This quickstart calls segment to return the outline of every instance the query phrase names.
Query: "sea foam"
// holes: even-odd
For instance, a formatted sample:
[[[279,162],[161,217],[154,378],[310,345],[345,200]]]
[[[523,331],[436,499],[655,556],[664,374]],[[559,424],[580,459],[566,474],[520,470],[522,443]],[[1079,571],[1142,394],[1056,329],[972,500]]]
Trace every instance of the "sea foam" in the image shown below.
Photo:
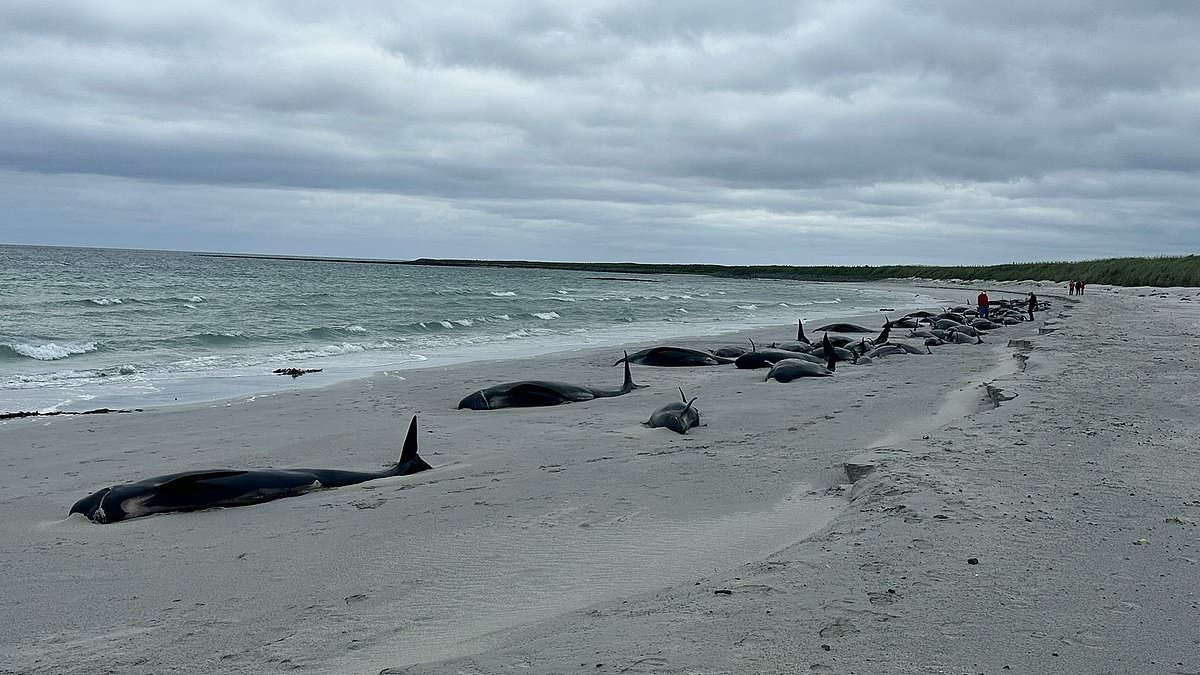
[[[97,351],[99,348],[96,342],[91,341],[84,343],[65,343],[61,345],[54,343],[48,343],[40,345],[33,345],[20,343],[0,345],[5,348],[22,356],[42,361],[49,361],[63,359],[76,354],[82,354]]]

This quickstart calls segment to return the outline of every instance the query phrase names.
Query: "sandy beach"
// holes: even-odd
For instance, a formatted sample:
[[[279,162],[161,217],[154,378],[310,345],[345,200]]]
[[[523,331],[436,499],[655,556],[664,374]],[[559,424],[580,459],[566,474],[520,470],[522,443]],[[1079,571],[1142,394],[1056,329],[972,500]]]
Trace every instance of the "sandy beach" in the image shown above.
[[[991,332],[982,344],[936,346],[932,355],[883,358],[867,366],[840,365],[835,377],[764,383],[762,369],[633,367],[639,389],[624,396],[554,407],[477,411],[455,410],[462,396],[494,383],[536,378],[616,388],[620,350],[577,350],[534,358],[381,373],[369,379],[233,400],[114,415],[16,419],[0,423],[0,455],[7,477],[1,496],[0,673],[638,673],[1200,673],[1200,516],[1199,405],[1193,398],[1200,372],[1190,349],[1200,333],[1200,297],[1195,289],[1092,288],[1080,298],[1052,288],[1031,287],[1052,305],[1035,320]],[[160,515],[103,526],[66,513],[72,502],[104,486],[178,471],[224,467],[316,467],[373,470],[395,461],[408,420],[418,414],[421,453],[434,470],[240,508]],[[641,425],[655,408],[678,398],[677,386],[696,398],[704,426],[682,435]],[[794,326],[671,342],[695,348],[793,339]],[[1022,297],[1027,287],[1006,284],[994,297]],[[878,327],[880,315],[846,318]],[[973,286],[946,292],[972,298]]]

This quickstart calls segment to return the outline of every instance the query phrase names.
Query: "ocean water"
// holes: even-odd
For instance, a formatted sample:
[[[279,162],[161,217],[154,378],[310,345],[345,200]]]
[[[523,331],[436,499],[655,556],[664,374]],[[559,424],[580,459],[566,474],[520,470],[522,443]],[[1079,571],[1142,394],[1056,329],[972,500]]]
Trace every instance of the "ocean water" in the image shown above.
[[[219,257],[183,252],[12,246],[0,246],[0,412],[149,406],[222,399],[366,376],[377,371],[538,354],[562,350],[729,331],[876,311],[880,308],[937,305],[937,299],[902,291],[827,284],[669,275],[633,275],[547,270],[439,267]],[[322,372],[293,379],[270,372],[281,367],[322,368]]]

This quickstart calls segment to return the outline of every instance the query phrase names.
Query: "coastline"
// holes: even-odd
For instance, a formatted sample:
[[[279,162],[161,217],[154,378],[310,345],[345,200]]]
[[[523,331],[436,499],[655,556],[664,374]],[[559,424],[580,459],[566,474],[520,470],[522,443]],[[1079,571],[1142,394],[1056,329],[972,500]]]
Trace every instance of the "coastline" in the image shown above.
[[[0,390],[0,413],[95,409],[140,409],[215,402],[282,393],[296,389],[319,388],[366,379],[385,373],[494,361],[544,357],[595,348],[619,348],[624,344],[646,340],[739,339],[759,329],[777,329],[782,323],[777,309],[758,319],[744,318],[732,321],[673,321],[669,318],[657,325],[613,325],[578,334],[553,338],[545,336],[486,344],[434,347],[413,352],[349,354],[341,357],[273,361],[271,365],[252,367],[242,366],[190,373],[151,373],[129,380],[117,377],[93,386],[67,386]],[[938,295],[958,292],[954,287],[932,285],[920,287],[902,283],[847,283],[834,285],[868,291],[883,289],[914,293],[913,301],[895,308],[923,308]],[[846,308],[818,304],[791,308],[809,322],[826,322],[852,315]],[[297,378],[283,377],[270,371],[276,367],[320,368],[321,372]],[[66,370],[76,367],[65,362],[61,367]]]
[[[98,661],[118,672],[269,672],[299,668],[317,672],[508,672],[612,672],[797,672],[916,672],[932,666],[993,671],[1003,657],[1019,672],[1036,672],[1054,657],[1032,648],[1065,639],[1049,631],[1035,643],[992,631],[977,595],[1000,596],[1005,628],[1018,630],[1020,618],[1046,611],[1032,598],[1010,598],[1014,584],[1033,585],[1050,596],[1064,571],[1021,568],[1029,560],[1050,561],[1091,540],[1061,513],[1087,500],[1063,496],[1061,486],[1087,483],[1067,465],[1035,476],[1023,501],[1008,493],[1020,469],[1069,460],[1030,451],[1126,428],[1104,424],[1113,403],[1060,420],[1063,393],[1105,397],[1087,350],[1125,347],[1094,328],[1146,317],[1132,293],[1100,291],[1076,307],[1057,297],[1048,317],[998,331],[987,344],[952,346],[919,356],[840,370],[835,378],[789,383],[762,382],[763,370],[634,368],[634,380],[650,386],[626,396],[559,407],[482,412],[453,410],[460,396],[488,384],[534,377],[608,386],[619,380],[610,349],[586,349],[532,358],[389,372],[321,388],[151,410],[136,415],[20,420],[0,427],[0,440],[17,483],[0,500],[11,516],[2,527],[7,635],[0,650],[13,672],[86,672]],[[408,416],[419,412],[421,448],[435,470],[246,508],[152,517],[106,527],[62,516],[71,502],[98,487],[170,471],[221,466],[319,466],[366,469],[391,461]],[[676,397],[676,385],[697,396],[705,426],[681,436],[640,426],[653,408]],[[1184,525],[1200,508],[1172,501],[1179,524],[1145,521],[1146,534],[1175,534],[1175,551],[1196,545]],[[1095,664],[1113,656],[1103,628],[1059,651]],[[1131,615],[1187,610],[1188,594],[1124,609]],[[1104,376],[1130,387],[1163,387],[1158,381],[1109,367]],[[1189,647],[1185,612],[1156,636]],[[1018,396],[994,409],[985,406],[985,382]],[[878,467],[851,488],[844,472],[847,461]],[[1196,565],[1171,566],[1171,584],[1196,579]],[[677,341],[683,346],[717,346],[736,338],[723,336]],[[782,328],[748,331],[762,341],[792,339]],[[1136,430],[1161,449],[1169,428]],[[1053,608],[1078,620],[1098,607]],[[1180,491],[1183,474],[1156,487]],[[1147,510],[1166,507],[1147,496],[1137,503]],[[945,614],[966,615],[952,632]],[[1056,520],[1017,518],[1040,510]]]

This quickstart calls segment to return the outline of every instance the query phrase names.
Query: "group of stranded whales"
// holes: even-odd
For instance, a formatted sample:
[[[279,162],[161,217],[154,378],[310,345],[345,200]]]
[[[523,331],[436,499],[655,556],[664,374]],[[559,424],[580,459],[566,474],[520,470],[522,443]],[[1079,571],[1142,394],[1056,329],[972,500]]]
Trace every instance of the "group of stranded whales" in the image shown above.
[[[958,343],[980,344],[983,332],[1024,321],[1023,303],[995,301],[989,318],[979,317],[974,308],[953,307],[940,314],[912,312],[896,320],[887,319],[876,338],[833,336],[829,333],[874,333],[871,329],[848,323],[833,323],[817,329],[825,333],[819,345],[813,345],[804,333],[803,320],[798,322],[796,341],[760,348],[751,341],[749,348],[728,346],[706,351],[662,345],[625,355],[612,365],[624,364],[624,381],[617,390],[541,380],[527,380],[495,385],[470,393],[459,402],[458,409],[495,410],[504,408],[550,406],[625,395],[645,385],[634,384],[629,364],[663,367],[697,367],[733,364],[740,369],[768,368],[765,379],[786,383],[805,377],[831,377],[838,363],[866,364],[887,356],[932,353],[930,346]],[[299,495],[319,489],[341,487],[383,478],[409,475],[432,468],[417,454],[417,416],[412,417],[398,462],[383,471],[365,472],[330,469],[215,469],[170,474],[104,488],[74,503],[69,514],[80,513],[96,523],[113,523],[151,514],[248,505]],[[696,396],[689,400],[680,387],[681,401],[668,403],[654,410],[644,425],[653,428],[667,428],[681,434],[700,425],[700,412],[695,406]],[[924,339],[923,348],[891,338],[892,328],[909,328],[908,338]]]

